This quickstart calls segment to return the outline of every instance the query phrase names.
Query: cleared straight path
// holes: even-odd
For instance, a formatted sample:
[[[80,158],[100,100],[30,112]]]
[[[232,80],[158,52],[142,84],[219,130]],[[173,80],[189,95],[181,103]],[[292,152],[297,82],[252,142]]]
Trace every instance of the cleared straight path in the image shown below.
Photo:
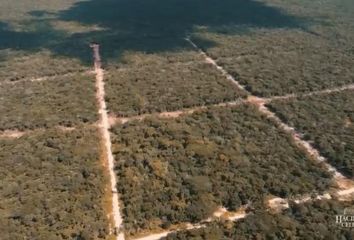
[[[120,212],[119,202],[117,189],[116,187],[117,183],[116,176],[114,170],[114,158],[112,152],[111,146],[112,146],[109,129],[110,126],[108,117],[106,104],[105,100],[104,77],[104,72],[101,66],[101,62],[99,52],[99,44],[92,44],[91,46],[93,50],[94,56],[94,64],[96,76],[96,96],[99,108],[98,113],[100,117],[99,126],[102,144],[102,146],[104,149],[104,158],[110,178],[111,197],[112,207],[112,212],[108,214],[108,218],[109,217],[113,225],[111,228],[111,234],[115,235],[117,240],[125,240],[124,234],[122,231],[122,223],[123,221]]]

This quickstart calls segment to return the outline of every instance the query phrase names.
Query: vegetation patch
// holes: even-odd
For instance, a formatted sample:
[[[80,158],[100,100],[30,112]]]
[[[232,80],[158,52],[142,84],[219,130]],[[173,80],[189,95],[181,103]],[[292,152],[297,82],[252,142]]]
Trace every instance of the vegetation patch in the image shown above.
[[[171,234],[164,238],[164,240],[182,240],[223,239],[353,239],[353,233],[352,228],[343,227],[336,223],[336,216],[344,215],[345,209],[349,209],[353,206],[353,202],[339,202],[332,199],[327,201],[318,201],[311,203],[307,203],[299,205],[291,204],[289,209],[285,210],[282,214],[272,214],[266,211],[262,210],[251,213],[245,218],[236,223],[229,222],[213,223],[209,224],[206,228],[202,228],[194,230],[186,230]],[[348,214],[349,218],[353,214]]]
[[[57,57],[52,55],[46,51],[28,54],[24,53],[12,53],[7,51],[2,54],[6,56],[6,61],[0,61],[0,82],[7,81],[14,81],[26,79],[34,79],[43,77],[47,77],[66,74],[69,73],[81,72],[89,69],[82,65],[79,60],[71,59],[63,57]]]
[[[169,38],[159,36],[153,37],[146,37],[138,33],[133,36],[122,33],[119,37],[115,36],[109,37],[105,36],[99,41],[101,45],[101,54],[104,60],[104,67],[108,69],[114,69],[133,66],[137,67],[141,67],[145,65],[149,65],[156,64],[160,65],[179,62],[200,61],[204,60],[202,56],[183,38],[178,36]]]
[[[106,74],[106,99],[109,109],[118,116],[129,116],[146,113],[177,110],[183,108],[232,101],[245,96],[246,94],[235,86],[210,65],[202,62],[198,63],[180,63],[168,64],[161,62],[162,63],[143,66],[138,66],[116,71],[111,71]]]
[[[331,185],[330,175],[326,173],[324,169],[306,157],[304,153],[298,150],[291,138],[277,128],[275,124],[259,113],[254,106],[243,106],[238,108],[212,109],[176,119],[170,120],[147,119],[140,122],[132,122],[114,127],[112,131],[113,152],[116,160],[116,171],[119,183],[117,187],[123,204],[124,225],[127,234],[135,234],[143,229],[152,230],[159,228],[166,228],[173,224],[184,222],[198,222],[210,216],[220,206],[224,206],[230,210],[236,210],[242,205],[251,202],[254,206],[261,207],[266,196],[273,195],[281,197],[288,197],[313,192],[321,192]]]
[[[95,81],[92,76],[85,74],[77,74],[71,76],[63,77],[59,76],[49,81],[35,82],[21,82],[10,87],[5,85],[0,87],[0,116],[0,130],[11,129],[15,129],[22,130],[61,125],[69,127],[82,122],[89,123],[94,123],[97,119],[97,114],[95,94]]]
[[[300,132],[304,134],[304,138],[309,141],[328,159],[329,163],[333,165],[341,172],[350,177],[354,177],[354,100],[353,91],[348,90],[338,93],[334,93],[324,96],[315,96],[299,98],[295,100],[279,101],[272,102],[270,106],[276,113],[279,117],[295,128]]]
[[[354,55],[339,48],[335,45],[323,38],[300,30],[270,30],[260,29],[251,31],[247,33],[233,34],[219,34],[207,32],[193,38],[195,42],[207,51],[213,58],[217,59],[217,63],[232,75],[243,85],[255,95],[265,97],[318,90],[348,84],[354,82],[354,72],[351,70],[354,63]],[[210,42],[216,42],[215,46],[210,46]]]
[[[102,204],[106,181],[103,175],[103,167],[99,159],[99,139],[97,130],[92,128],[78,128],[78,130],[68,132],[52,129],[35,133],[18,139],[6,140],[0,140],[0,161],[1,165],[0,172],[1,183],[0,188],[0,230],[2,239],[104,239],[108,234],[108,224]]]

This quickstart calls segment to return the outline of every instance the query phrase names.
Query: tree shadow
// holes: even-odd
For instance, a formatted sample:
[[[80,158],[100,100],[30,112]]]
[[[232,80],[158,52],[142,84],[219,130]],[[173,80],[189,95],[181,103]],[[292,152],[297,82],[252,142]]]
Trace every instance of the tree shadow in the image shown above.
[[[127,50],[154,53],[166,51],[178,51],[189,48],[183,39],[187,35],[193,33],[198,25],[211,31],[226,26],[238,26],[272,28],[303,28],[305,20],[287,15],[278,9],[253,0],[122,0],[92,0],[77,3],[69,9],[56,13],[55,20],[77,22],[84,25],[95,25],[100,27],[101,31],[93,31],[68,35],[49,26],[45,26],[45,19],[40,19],[46,12],[35,12],[31,13],[36,24],[42,24],[42,27],[30,32],[19,32],[11,31],[0,25],[0,49],[7,48],[32,51],[41,48],[49,49],[55,54],[77,58],[86,63],[90,63],[90,54],[87,46],[90,41],[96,41],[102,45],[102,54],[104,59],[119,58],[120,54]],[[223,34],[233,34],[227,32]]]
[[[37,51],[43,48],[47,48],[53,41],[57,40],[64,40],[63,36],[63,32],[59,31],[54,31],[49,23],[45,20],[35,20],[25,24],[26,27],[31,29],[26,31],[14,30],[12,28],[9,24],[0,21],[0,49],[8,49],[30,51]]]

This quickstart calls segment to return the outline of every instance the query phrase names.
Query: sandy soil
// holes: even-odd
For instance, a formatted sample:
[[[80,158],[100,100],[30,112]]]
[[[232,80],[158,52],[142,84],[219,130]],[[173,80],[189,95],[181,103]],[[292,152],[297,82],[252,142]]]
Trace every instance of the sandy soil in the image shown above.
[[[118,124],[124,124],[128,122],[136,120],[141,121],[149,117],[166,118],[175,118],[179,117],[184,114],[191,114],[199,109],[203,109],[203,107],[198,107],[194,109],[189,109],[176,111],[170,112],[165,112],[149,114],[145,114],[129,117],[116,117],[112,115],[109,116],[109,122],[111,126]]]
[[[70,132],[75,130],[77,128],[73,127],[68,127],[62,126],[58,126],[57,128],[62,131],[65,132]]]
[[[279,213],[285,209],[289,208],[289,204],[287,199],[282,199],[284,198],[275,197],[277,198],[273,198],[267,201],[267,207],[272,211],[276,213]]]
[[[112,194],[112,212],[110,217],[113,218],[113,222],[114,226],[111,232],[116,235],[116,240],[124,240],[125,238],[121,228],[123,220],[120,213],[118,195],[116,187],[117,183],[116,176],[114,170],[114,160],[111,148],[111,141],[109,129],[110,126],[108,117],[106,104],[105,100],[104,77],[104,73],[101,67],[98,48],[98,45],[91,46],[94,51],[95,61],[96,83],[96,90],[97,88],[96,96],[99,108],[98,113],[100,117],[100,124],[99,124],[101,135],[102,140],[105,147],[105,151],[107,164],[110,178],[110,182]]]
[[[195,112],[204,110],[208,108],[209,107],[222,107],[235,106],[243,104],[247,102],[247,100],[237,100],[239,101],[226,102],[224,103],[214,104],[206,106],[199,106],[192,108],[188,108],[176,111],[167,112],[169,111],[158,113],[145,114],[129,117],[117,117],[113,115],[109,115],[109,122],[111,126],[113,126],[117,124],[123,124],[132,121],[137,120],[141,121],[149,117],[155,117],[163,119],[171,119],[180,117],[183,115],[187,115],[192,114]]]
[[[109,115],[109,123],[111,127],[117,124],[123,124],[135,120],[143,120],[148,117],[167,118],[176,118],[185,115],[191,114],[197,111],[204,110],[210,107],[222,107],[235,106],[250,103],[258,106],[259,107],[263,107],[265,104],[275,100],[284,100],[294,98],[326,94],[348,90],[354,90],[354,84],[343,86],[342,87],[334,88],[311,92],[306,94],[293,94],[281,96],[276,96],[269,98],[262,98],[251,95],[248,96],[247,99],[210,105],[206,106],[199,106],[192,108],[188,108],[180,110],[168,112],[155,113],[149,114],[143,114],[130,117],[118,117],[113,115]],[[344,119],[344,126],[349,127],[353,123],[348,119]],[[296,134],[299,137],[303,136],[299,133]]]
[[[233,76],[228,73],[227,71],[217,64],[215,60],[210,57],[193,42],[190,38],[186,38],[185,40],[191,44],[205,59],[206,62],[212,65],[219,70],[222,74],[224,76],[230,81],[234,84],[240,89],[246,91],[245,88],[246,87],[242,85],[237,81],[235,80]]]
[[[349,127],[353,124],[350,118],[346,118],[345,120],[344,118],[344,127],[348,128]]]
[[[296,203],[296,204],[300,204],[316,200],[321,200],[328,199],[326,200],[332,199],[332,198],[331,194],[327,193],[325,193],[322,195],[313,196],[307,195],[303,196],[296,199],[286,199],[277,197],[271,198],[266,201],[266,205],[270,211],[274,212],[275,213],[279,213],[283,211],[284,210],[289,208],[289,202],[292,201]]]
[[[213,215],[214,218],[222,219],[230,221],[236,221],[245,218],[247,215],[246,211],[249,206],[247,205],[245,205],[241,207],[236,211],[229,211],[225,208],[224,207],[220,207]]]
[[[266,205],[269,209],[270,210],[275,212],[278,213],[285,209],[289,208],[289,202],[292,201],[297,204],[301,204],[312,201],[319,200],[326,200],[335,199],[341,201],[350,201],[354,200],[354,187],[353,187],[342,190],[336,190],[319,195],[305,195],[295,199],[285,199],[277,197],[271,198],[266,201]]]
[[[19,138],[26,134],[26,131],[10,130],[6,130],[2,132],[0,132],[0,138]]]
[[[0,131],[0,138],[19,138],[25,135],[31,134],[35,132],[42,131],[46,131],[46,129],[44,128],[38,128],[34,130],[18,131],[20,130],[10,130]],[[55,128],[62,131],[67,132],[67,131],[71,131],[75,130],[75,127],[74,127],[57,126],[53,128]]]
[[[168,230],[163,232],[157,233],[152,234],[147,236],[136,238],[133,239],[136,240],[158,240],[162,238],[162,237],[166,237],[168,234],[184,230],[188,230],[197,229],[201,228],[206,227],[206,223],[219,220],[221,219],[231,221],[237,221],[246,217],[247,215],[246,210],[248,206],[246,205],[244,206],[243,206],[238,210],[234,212],[228,211],[225,207],[221,207],[215,211],[211,217],[202,221],[201,222],[196,224],[186,223],[183,224],[183,227],[175,229]]]
[[[267,103],[276,100],[283,100],[301,97],[307,97],[311,96],[322,95],[340,92],[347,90],[354,90],[354,84],[348,84],[350,85],[346,85],[339,87],[331,88],[322,90],[314,91],[308,93],[290,94],[282,96],[276,96],[268,98],[261,98]]]

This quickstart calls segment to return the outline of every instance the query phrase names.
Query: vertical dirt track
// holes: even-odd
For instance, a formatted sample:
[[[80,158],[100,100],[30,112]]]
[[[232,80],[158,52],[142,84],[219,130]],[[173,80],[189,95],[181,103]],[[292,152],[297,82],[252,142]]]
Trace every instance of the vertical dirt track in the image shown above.
[[[96,76],[96,96],[99,108],[98,113],[100,118],[99,125],[100,132],[102,144],[104,148],[104,158],[106,162],[105,164],[107,167],[109,172],[111,193],[112,211],[108,214],[113,223],[113,228],[111,227],[110,231],[116,236],[116,240],[123,240],[125,239],[124,235],[121,230],[122,222],[122,218],[120,214],[118,195],[116,187],[117,183],[116,176],[114,172],[114,159],[111,148],[111,141],[109,129],[110,128],[105,99],[104,78],[104,73],[101,67],[101,62],[99,52],[99,44],[92,44],[91,47],[93,49],[94,57],[94,64]]]

